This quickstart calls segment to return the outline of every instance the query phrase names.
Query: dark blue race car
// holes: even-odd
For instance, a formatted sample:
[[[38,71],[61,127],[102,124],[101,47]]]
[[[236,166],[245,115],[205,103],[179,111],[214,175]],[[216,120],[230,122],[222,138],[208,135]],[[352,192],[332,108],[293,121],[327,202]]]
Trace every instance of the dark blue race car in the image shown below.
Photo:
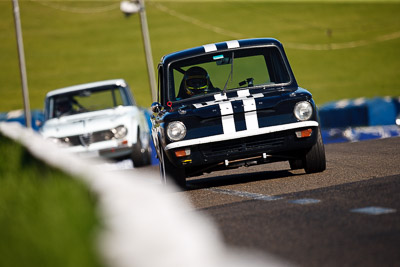
[[[167,183],[172,180],[181,187],[185,187],[186,178],[217,170],[280,161],[289,161],[291,169],[303,169],[308,173],[322,172],[326,167],[325,153],[320,131],[317,109],[310,93],[306,90],[299,87],[293,74],[281,43],[275,39],[261,38],[230,41],[205,45],[169,54],[163,57],[158,66],[158,102],[152,103],[152,136],[160,163],[160,170],[163,181]]]

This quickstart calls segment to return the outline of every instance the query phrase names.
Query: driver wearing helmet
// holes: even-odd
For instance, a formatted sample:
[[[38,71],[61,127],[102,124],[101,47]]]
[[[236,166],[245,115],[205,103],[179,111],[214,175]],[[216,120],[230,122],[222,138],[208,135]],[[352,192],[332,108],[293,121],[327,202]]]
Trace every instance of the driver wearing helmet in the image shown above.
[[[56,100],[56,111],[55,109],[56,114],[55,114],[57,117],[69,115],[73,114],[73,109],[72,104],[70,99],[65,97],[61,97]]]
[[[185,93],[187,98],[188,97],[195,95],[207,93],[212,90],[214,89],[214,88],[211,83],[209,76],[206,70],[200,67],[196,66],[188,69],[185,73],[183,80],[184,93]]]

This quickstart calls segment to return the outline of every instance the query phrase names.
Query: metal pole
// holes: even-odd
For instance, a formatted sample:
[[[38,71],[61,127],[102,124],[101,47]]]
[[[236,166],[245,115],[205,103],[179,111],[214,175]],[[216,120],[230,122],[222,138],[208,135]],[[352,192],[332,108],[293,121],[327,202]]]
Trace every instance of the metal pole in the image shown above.
[[[143,43],[145,51],[148,75],[149,80],[152,96],[153,103],[157,101],[157,95],[156,82],[153,61],[151,47],[150,38],[148,28],[146,13],[145,9],[144,0],[139,0],[139,3],[141,7],[139,14],[140,16],[141,28],[143,40]]]
[[[27,128],[31,128],[31,114],[29,102],[29,97],[27,79],[24,50],[22,34],[20,18],[19,7],[18,0],[12,0],[15,26],[16,37],[17,41],[19,60],[20,72],[22,87],[23,98],[24,106],[24,110],[26,125]]]

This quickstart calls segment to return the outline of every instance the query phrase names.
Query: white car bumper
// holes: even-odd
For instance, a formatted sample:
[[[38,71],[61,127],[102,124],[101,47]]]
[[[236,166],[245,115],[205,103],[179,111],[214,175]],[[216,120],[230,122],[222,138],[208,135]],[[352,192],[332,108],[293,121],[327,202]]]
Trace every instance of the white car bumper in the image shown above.
[[[132,146],[128,143],[115,140],[106,141],[91,144],[88,146],[77,146],[64,148],[68,151],[80,155],[78,156],[87,157],[97,157],[99,156],[109,158],[116,158],[120,157],[129,156],[132,152]]]

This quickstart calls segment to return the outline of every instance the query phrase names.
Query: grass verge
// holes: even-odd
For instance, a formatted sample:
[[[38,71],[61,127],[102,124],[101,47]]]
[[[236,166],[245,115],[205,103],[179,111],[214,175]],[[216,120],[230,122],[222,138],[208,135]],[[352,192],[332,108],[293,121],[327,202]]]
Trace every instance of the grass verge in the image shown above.
[[[50,167],[34,158],[25,148],[0,134],[0,186],[0,266],[39,266],[43,267],[84,266],[101,266],[96,249],[96,233],[100,226],[100,222],[96,212],[96,198],[82,183],[60,171]]]

